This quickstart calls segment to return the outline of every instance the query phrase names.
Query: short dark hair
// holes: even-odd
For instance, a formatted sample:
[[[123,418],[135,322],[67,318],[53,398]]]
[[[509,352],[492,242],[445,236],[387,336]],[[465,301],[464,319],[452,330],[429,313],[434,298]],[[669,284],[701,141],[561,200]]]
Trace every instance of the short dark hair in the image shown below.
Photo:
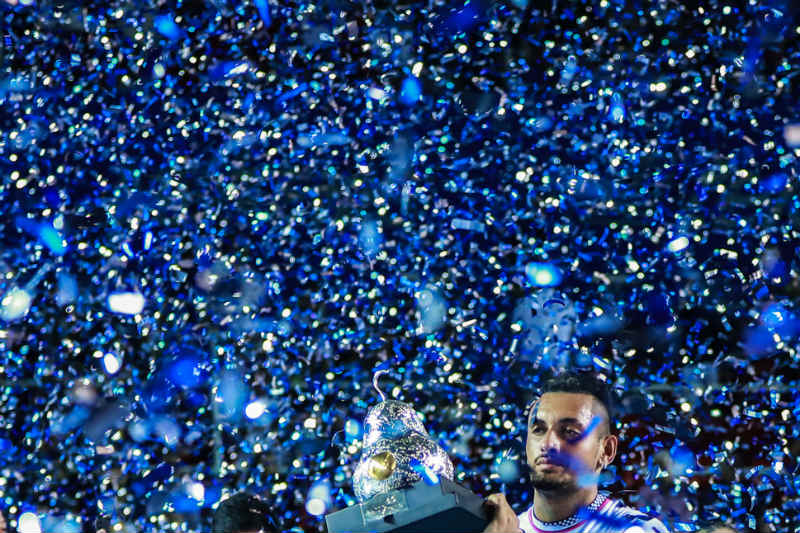
[[[592,373],[588,372],[565,372],[547,379],[542,385],[540,391],[540,396],[549,392],[560,392],[582,394],[587,394],[593,396],[605,409],[608,415],[609,431],[614,425],[614,406],[612,389],[606,381],[602,380]]]
[[[213,518],[212,533],[237,533],[247,531],[258,531],[263,530],[269,533],[277,533],[278,529],[269,507],[264,501],[252,494],[245,492],[240,492],[219,503]]]

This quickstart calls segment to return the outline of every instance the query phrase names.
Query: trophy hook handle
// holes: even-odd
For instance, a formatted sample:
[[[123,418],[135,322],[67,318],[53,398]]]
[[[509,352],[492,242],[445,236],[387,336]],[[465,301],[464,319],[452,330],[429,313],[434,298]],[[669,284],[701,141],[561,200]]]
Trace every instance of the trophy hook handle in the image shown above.
[[[375,372],[372,380],[373,388],[377,391],[381,398],[381,401],[385,401],[386,399],[385,395],[379,386],[378,381],[381,375],[389,373],[388,369],[382,369]]]

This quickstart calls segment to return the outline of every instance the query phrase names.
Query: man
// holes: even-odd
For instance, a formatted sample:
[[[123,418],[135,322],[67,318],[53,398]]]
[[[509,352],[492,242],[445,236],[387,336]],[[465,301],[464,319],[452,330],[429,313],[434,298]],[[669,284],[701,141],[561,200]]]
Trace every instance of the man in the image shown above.
[[[666,527],[658,520],[628,507],[598,491],[599,473],[612,462],[617,452],[618,437],[611,433],[611,394],[607,385],[598,379],[585,374],[566,373],[545,382],[540,396],[531,408],[528,422],[526,452],[534,494],[533,505],[525,512],[517,516],[517,525],[509,516],[510,508],[503,495],[492,495],[488,502],[495,507],[494,519],[484,532],[488,533],[573,533],[667,533]]]
[[[256,496],[245,492],[240,492],[220,502],[214,514],[212,529],[212,533],[278,533],[278,528],[270,513],[270,509],[265,502]]]

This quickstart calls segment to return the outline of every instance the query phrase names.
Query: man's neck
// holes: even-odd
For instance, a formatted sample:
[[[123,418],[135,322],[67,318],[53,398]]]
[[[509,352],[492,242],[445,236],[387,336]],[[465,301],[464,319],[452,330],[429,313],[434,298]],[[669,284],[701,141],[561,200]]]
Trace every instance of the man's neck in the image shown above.
[[[534,514],[540,520],[546,522],[553,522],[563,520],[575,514],[582,507],[589,506],[596,497],[598,492],[597,486],[580,489],[569,493],[548,491],[534,490]]]

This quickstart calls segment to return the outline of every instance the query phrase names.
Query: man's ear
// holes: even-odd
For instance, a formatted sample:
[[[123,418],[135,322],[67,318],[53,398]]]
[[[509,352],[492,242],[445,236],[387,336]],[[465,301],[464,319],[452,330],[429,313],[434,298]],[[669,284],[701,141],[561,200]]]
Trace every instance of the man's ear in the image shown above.
[[[600,470],[602,470],[612,463],[616,456],[618,444],[618,436],[611,434],[604,436],[601,446],[601,452],[599,460],[600,464]]]

